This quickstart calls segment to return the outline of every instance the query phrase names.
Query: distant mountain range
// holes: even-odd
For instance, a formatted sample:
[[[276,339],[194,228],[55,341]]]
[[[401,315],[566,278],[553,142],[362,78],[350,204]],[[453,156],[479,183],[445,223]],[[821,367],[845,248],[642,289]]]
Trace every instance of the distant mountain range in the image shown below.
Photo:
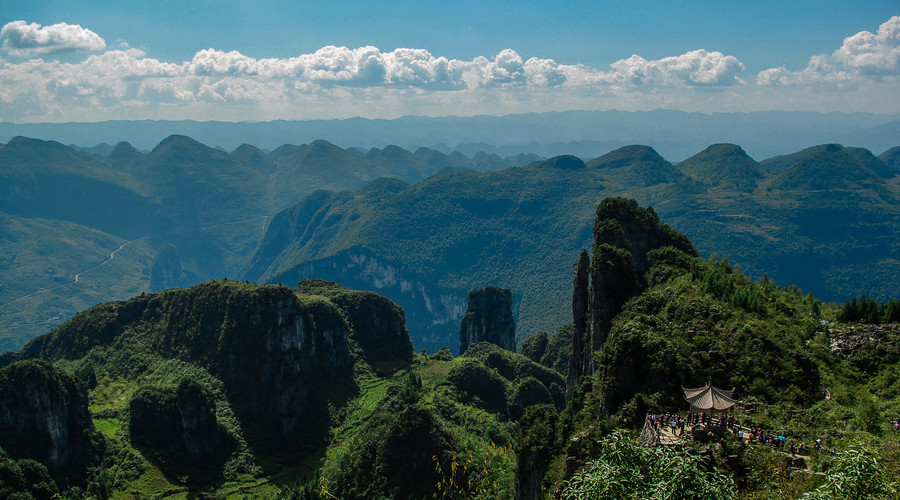
[[[790,153],[814,144],[835,143],[866,148],[878,154],[896,145],[900,136],[900,115],[881,115],[862,113],[765,112],[704,114],[665,110],[636,112],[614,111],[577,111],[521,114],[504,116],[440,117],[408,116],[392,120],[378,120],[358,118],[338,120],[280,121],[250,123],[175,121],[114,121],[94,123],[28,124],[0,123],[0,142],[5,142],[18,135],[73,144],[104,157],[118,141],[127,141],[140,150],[150,150],[171,134],[187,135],[209,146],[232,151],[247,142],[269,152],[284,144],[310,143],[321,138],[344,147],[358,147],[364,150],[397,144],[412,152],[422,146],[449,154],[455,150],[471,158],[480,151],[505,157],[526,153],[547,158],[563,154],[571,154],[587,160],[609,151],[632,144],[650,145],[669,161],[682,161],[712,143],[739,143],[753,158],[766,158]]]
[[[303,277],[325,278],[355,289],[376,290],[403,307],[415,348],[453,347],[467,291],[492,284],[512,290],[520,340],[541,330],[552,331],[571,320],[571,263],[590,243],[593,212],[602,198],[622,195],[654,208],[663,221],[690,236],[703,256],[717,250],[757,279],[764,273],[781,285],[794,284],[822,299],[838,302],[861,292],[880,299],[900,297],[900,149],[892,148],[875,157],[868,149],[826,144],[757,162],[736,144],[714,144],[674,165],[649,146],[627,145],[585,162],[576,154],[543,159],[533,154],[509,155],[401,148],[343,149],[320,139],[304,145],[281,145],[267,152],[245,143],[228,154],[185,136],[169,136],[146,154],[128,142],[87,152],[55,142],[15,137],[0,150],[0,348],[11,351],[90,305],[164,287],[178,287],[222,277],[295,285]]]
[[[827,144],[758,163],[736,145],[716,144],[674,166],[647,146],[627,146],[585,163],[573,156],[557,157],[520,168],[484,173],[468,171],[441,174],[414,185],[381,180],[356,193],[318,193],[274,217],[245,275],[250,280],[291,284],[303,278],[321,277],[363,289],[375,289],[399,303],[406,310],[415,343],[432,349],[452,343],[465,291],[492,283],[513,290],[518,308],[519,330],[524,338],[539,330],[551,331],[572,318],[566,303],[571,292],[571,265],[580,249],[588,246],[593,209],[603,197],[625,195],[653,207],[663,220],[691,237],[702,252],[722,251],[757,279],[765,273],[782,285],[795,284],[823,299],[837,302],[859,292],[883,298],[900,296],[897,242],[900,238],[897,148],[877,158],[866,150]]]

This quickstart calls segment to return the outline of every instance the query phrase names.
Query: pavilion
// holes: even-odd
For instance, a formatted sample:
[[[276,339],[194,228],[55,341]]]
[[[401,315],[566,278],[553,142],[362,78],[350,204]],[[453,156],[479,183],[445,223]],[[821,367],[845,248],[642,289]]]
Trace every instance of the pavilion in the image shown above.
[[[697,412],[704,413],[712,420],[716,412],[724,413],[730,408],[739,403],[740,401],[732,398],[734,389],[730,390],[725,390],[717,388],[707,384],[706,386],[692,389],[682,387],[686,401],[690,404],[691,417]]]

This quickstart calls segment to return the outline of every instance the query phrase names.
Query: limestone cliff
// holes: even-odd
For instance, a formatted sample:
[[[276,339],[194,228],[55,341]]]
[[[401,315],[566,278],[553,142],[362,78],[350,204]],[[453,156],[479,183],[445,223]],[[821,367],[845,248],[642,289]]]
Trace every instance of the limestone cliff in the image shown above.
[[[85,389],[72,378],[44,361],[30,360],[12,364],[0,371],[0,446],[14,459],[26,458],[40,461],[56,479],[79,476],[97,457],[103,445],[102,439],[96,431],[88,409],[88,401]]]
[[[349,324],[351,331],[351,338],[357,342],[363,352],[363,356],[374,366],[381,363],[397,361],[408,364],[412,359],[413,347],[406,325],[404,310],[388,299],[373,292],[349,290],[335,283],[316,279],[308,279],[300,282],[295,291],[300,294],[325,296],[342,311]]]
[[[584,355],[590,347],[590,340],[588,336],[588,326],[590,318],[590,312],[589,308],[590,302],[589,284],[590,259],[586,250],[582,250],[577,263],[572,302],[574,330],[572,344],[572,351],[569,362],[566,385],[566,394],[567,400],[571,399],[572,393],[581,375],[593,370],[593,357]]]
[[[291,287],[305,279],[316,278],[334,282],[349,289],[372,291],[389,299],[404,310],[405,321],[415,336],[415,349],[425,348],[429,352],[435,352],[441,347],[457,342],[458,326],[466,308],[466,290],[447,288],[419,274],[417,269],[386,260],[366,249],[352,248],[327,257],[306,262],[271,280]]]
[[[176,246],[170,243],[162,246],[158,252],[151,266],[150,279],[150,291],[157,291],[182,286],[185,280],[180,255]]]
[[[196,363],[221,379],[240,419],[248,432],[263,436],[273,444],[283,439],[299,439],[309,428],[303,420],[310,406],[319,404],[313,394],[317,381],[350,378],[349,327],[338,307],[321,297],[300,297],[284,286],[266,286],[223,280],[204,283],[189,288],[142,295],[128,301],[103,304],[84,311],[56,330],[31,342],[18,354],[18,358],[79,359],[94,347],[115,342],[142,343],[155,355]]]
[[[461,356],[469,346],[479,342],[490,342],[515,353],[515,323],[512,312],[511,290],[489,286],[483,289],[473,290],[467,296],[468,306],[466,312],[461,321],[459,332],[459,352]]]
[[[219,428],[216,417],[214,398],[207,390],[196,382],[184,380],[177,387],[160,387],[146,386],[139,389],[132,397],[129,404],[129,430],[132,443],[147,456],[156,460],[168,473],[183,474],[198,470],[211,470],[220,466],[233,448],[233,444],[226,433]]]
[[[581,376],[590,374],[596,369],[593,359],[594,354],[606,341],[614,319],[628,300],[642,292],[647,286],[645,276],[650,267],[648,255],[651,250],[667,247],[672,247],[691,256],[698,256],[697,250],[686,236],[677,232],[662,222],[652,208],[645,209],[638,206],[637,201],[618,198],[607,198],[602,201],[597,208],[593,232],[592,258],[588,259],[586,253],[582,253],[577,266],[573,298],[573,318],[576,329],[567,380],[567,394],[571,397],[572,390]],[[586,293],[588,280],[585,272],[590,261],[590,293]],[[589,299],[589,310],[585,310],[585,302]],[[589,325],[585,320],[585,312],[589,317]]]

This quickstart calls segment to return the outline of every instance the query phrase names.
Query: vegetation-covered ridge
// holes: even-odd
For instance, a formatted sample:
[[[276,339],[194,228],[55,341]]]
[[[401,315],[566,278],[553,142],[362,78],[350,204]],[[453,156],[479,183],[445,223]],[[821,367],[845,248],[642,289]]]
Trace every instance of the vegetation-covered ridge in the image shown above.
[[[608,336],[594,353],[597,371],[581,378],[561,419],[562,435],[574,436],[565,448],[566,471],[558,472],[563,496],[601,498],[654,495],[654,488],[669,491],[677,498],[729,497],[766,498],[831,498],[838,490],[841,498],[894,498],[900,472],[900,401],[897,390],[898,324],[857,327],[843,323],[848,309],[824,304],[794,286],[781,289],[766,277],[754,283],[726,260],[715,256],[707,260],[667,245],[647,251],[648,270],[641,279],[646,288],[625,303],[613,319]],[[696,440],[683,444],[689,455],[698,451],[705,465],[663,452],[640,452],[609,430],[617,428],[641,429],[648,415],[687,414],[682,387],[701,387],[709,383],[734,390],[741,404],[733,413],[742,427],[743,439],[729,432],[711,446]],[[619,284],[635,279],[619,268],[639,259],[632,248],[627,255],[591,267],[591,297],[607,289],[609,276],[620,276]],[[608,220],[598,208],[593,257],[615,254],[608,241],[622,218]],[[752,425],[756,436],[769,436],[764,446],[746,440]],[[802,467],[797,465],[794,443],[805,443],[803,454]],[[868,303],[865,307],[885,313],[891,306]],[[778,434],[791,441],[791,448],[779,446]],[[554,472],[550,466],[544,482],[550,488]],[[624,201],[604,200],[621,207],[635,207]]]
[[[899,171],[887,154],[878,157],[857,148],[828,145],[757,163],[735,144],[717,144],[678,164],[671,164],[647,146],[626,146],[585,163],[573,157],[561,157],[495,172],[447,171],[411,186],[382,182],[356,193],[317,193],[274,217],[245,275],[249,279],[290,284],[305,277],[324,277],[357,288],[376,290],[405,307],[415,345],[431,350],[453,344],[467,291],[491,283],[513,291],[520,341],[540,330],[550,330],[568,318],[568,260],[591,242],[592,210],[605,198],[626,193],[643,205],[651,205],[662,222],[690,237],[702,255],[717,252],[742,265],[745,272],[758,279],[765,273],[781,285],[795,284],[829,301],[839,301],[863,291],[883,301],[900,294],[894,281],[900,256],[895,255],[900,219]]]
[[[892,498],[900,472],[900,432],[888,424],[900,417],[900,327],[893,323],[858,326],[841,322],[842,309],[764,277],[754,282],[726,259],[699,257],[690,241],[633,200],[609,198],[595,209],[591,250],[578,259],[572,297],[573,323],[527,339],[519,354],[490,343],[476,343],[456,358],[449,349],[413,353],[402,308],[375,293],[353,291],[323,280],[302,281],[295,289],[223,279],[91,307],[16,353],[3,355],[0,380],[9,380],[0,396],[0,416],[23,400],[21,380],[46,380],[24,394],[60,394],[68,406],[85,408],[89,419],[74,420],[72,436],[87,436],[84,470],[59,469],[48,459],[23,455],[10,434],[59,450],[76,442],[46,440],[53,418],[11,419],[44,423],[15,430],[0,418],[0,487],[27,498],[58,490],[69,498],[162,497],[409,498],[438,497],[527,498],[622,498],[667,493],[673,498],[820,498],[841,490],[865,498]],[[666,448],[642,448],[636,440],[648,414],[686,414],[681,388],[707,384],[732,388],[742,404],[734,413],[739,423],[763,435],[782,435],[810,450],[802,455],[774,445],[759,445],[729,433],[714,439],[702,431],[696,440]],[[573,376],[569,369],[579,343],[594,367]],[[585,297],[604,302],[575,307]]]
[[[369,150],[343,149],[324,141],[282,146],[267,152],[246,143],[229,153],[176,134],[144,153],[125,143],[92,153],[53,142],[16,137],[0,148],[0,229],[0,350],[15,350],[93,304],[166,288],[187,286],[214,278],[233,277],[295,285],[301,278],[324,278],[355,289],[376,290],[404,308],[415,346],[434,350],[444,345],[456,346],[456,331],[468,291],[491,284],[511,290],[521,340],[567,321],[568,260],[591,240],[592,211],[603,198],[624,194],[654,208],[663,221],[689,236],[704,256],[714,251],[728,255],[756,279],[766,273],[780,285],[794,283],[826,300],[840,302],[859,292],[882,301],[900,295],[897,280],[898,170],[896,149],[876,155],[861,148],[827,144],[763,161],[752,159],[740,146],[718,143],[675,165],[648,146],[628,145],[596,157],[616,144],[588,152],[545,159],[532,155],[503,157],[466,150],[465,154],[424,148],[409,152],[393,145]]]

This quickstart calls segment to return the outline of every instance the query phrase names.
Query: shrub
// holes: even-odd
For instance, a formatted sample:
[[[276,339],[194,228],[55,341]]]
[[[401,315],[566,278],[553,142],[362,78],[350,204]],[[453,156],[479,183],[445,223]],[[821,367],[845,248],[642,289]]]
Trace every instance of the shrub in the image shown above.
[[[453,368],[448,374],[447,378],[457,389],[462,400],[467,402],[471,402],[489,411],[496,413],[505,413],[507,408],[506,389],[506,383],[495,371],[488,368],[481,363],[473,360],[466,359],[458,366]]]
[[[827,470],[825,483],[816,490],[804,495],[803,499],[840,499],[857,500],[870,499],[874,500],[894,498],[897,493],[897,485],[889,481],[879,457],[874,453],[862,447],[855,447],[847,450],[838,456]]]
[[[725,499],[736,498],[733,481],[730,477],[710,470],[703,457],[679,452],[669,447],[646,448],[640,446],[619,431],[603,438],[600,444],[600,457],[590,461],[565,484],[562,498],[595,500],[630,498],[682,499],[703,499],[710,498]]]

